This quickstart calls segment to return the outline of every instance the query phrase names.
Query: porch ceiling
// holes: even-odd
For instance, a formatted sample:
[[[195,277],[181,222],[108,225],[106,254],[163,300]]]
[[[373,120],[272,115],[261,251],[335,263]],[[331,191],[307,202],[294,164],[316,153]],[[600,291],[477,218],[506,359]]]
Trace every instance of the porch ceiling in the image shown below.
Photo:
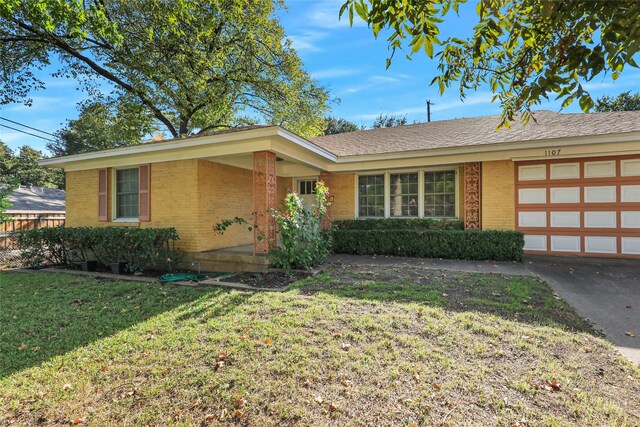
[[[278,159],[276,163],[276,175],[283,177],[292,177],[310,175],[317,175],[321,170],[292,158],[284,154],[276,153]],[[204,158],[206,160],[245,169],[249,170],[253,170],[253,153],[247,153],[243,154],[211,157]]]

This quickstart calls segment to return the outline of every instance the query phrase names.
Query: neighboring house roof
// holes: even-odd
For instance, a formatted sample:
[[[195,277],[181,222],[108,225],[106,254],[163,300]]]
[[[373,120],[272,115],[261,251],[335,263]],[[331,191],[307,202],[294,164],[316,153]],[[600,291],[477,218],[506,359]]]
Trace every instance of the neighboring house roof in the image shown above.
[[[20,186],[9,195],[8,200],[13,206],[7,209],[8,213],[15,212],[35,211],[48,212],[65,212],[65,191],[57,189],[31,186]]]
[[[615,134],[640,131],[640,111],[613,112],[582,114],[583,113],[569,114],[544,111],[534,112],[534,118],[525,126],[518,119],[508,128],[496,130],[501,116],[487,116],[447,120],[394,127],[359,131],[316,137],[309,140],[315,144],[338,156],[367,155],[455,147],[462,147],[510,142],[546,140],[558,138],[583,137],[597,135]]]

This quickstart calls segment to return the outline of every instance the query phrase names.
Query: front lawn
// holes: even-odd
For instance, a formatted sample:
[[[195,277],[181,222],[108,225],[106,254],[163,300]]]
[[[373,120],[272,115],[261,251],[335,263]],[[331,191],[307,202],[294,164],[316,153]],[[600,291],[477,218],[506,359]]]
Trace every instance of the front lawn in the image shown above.
[[[640,425],[640,371],[621,357],[544,284],[532,278],[368,267],[329,269],[327,273],[292,285],[288,292],[251,294],[208,288],[100,281],[68,275],[2,273],[0,282],[0,425],[246,425],[250,426],[347,425],[390,426],[471,425],[535,426]]]

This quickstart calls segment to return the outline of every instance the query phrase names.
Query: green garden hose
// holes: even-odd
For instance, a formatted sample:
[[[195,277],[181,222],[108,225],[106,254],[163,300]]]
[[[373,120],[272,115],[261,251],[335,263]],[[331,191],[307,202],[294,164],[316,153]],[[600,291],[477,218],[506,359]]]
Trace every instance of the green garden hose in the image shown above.
[[[174,274],[165,274],[160,277],[160,283],[171,283],[175,282],[188,281],[200,283],[208,278],[208,275],[202,274],[180,273]]]

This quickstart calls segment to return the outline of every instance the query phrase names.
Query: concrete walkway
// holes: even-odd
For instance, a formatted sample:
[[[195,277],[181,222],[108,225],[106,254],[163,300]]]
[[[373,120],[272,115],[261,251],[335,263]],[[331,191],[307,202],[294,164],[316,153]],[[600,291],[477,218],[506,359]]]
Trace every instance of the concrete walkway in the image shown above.
[[[382,256],[334,255],[327,262],[338,264],[392,266],[409,266],[430,269],[467,272],[497,273],[538,277],[548,283],[555,292],[576,309],[580,315],[593,323],[620,352],[636,364],[640,364],[640,261],[632,260],[565,257],[526,256],[524,263],[508,262],[449,260],[409,258]]]

